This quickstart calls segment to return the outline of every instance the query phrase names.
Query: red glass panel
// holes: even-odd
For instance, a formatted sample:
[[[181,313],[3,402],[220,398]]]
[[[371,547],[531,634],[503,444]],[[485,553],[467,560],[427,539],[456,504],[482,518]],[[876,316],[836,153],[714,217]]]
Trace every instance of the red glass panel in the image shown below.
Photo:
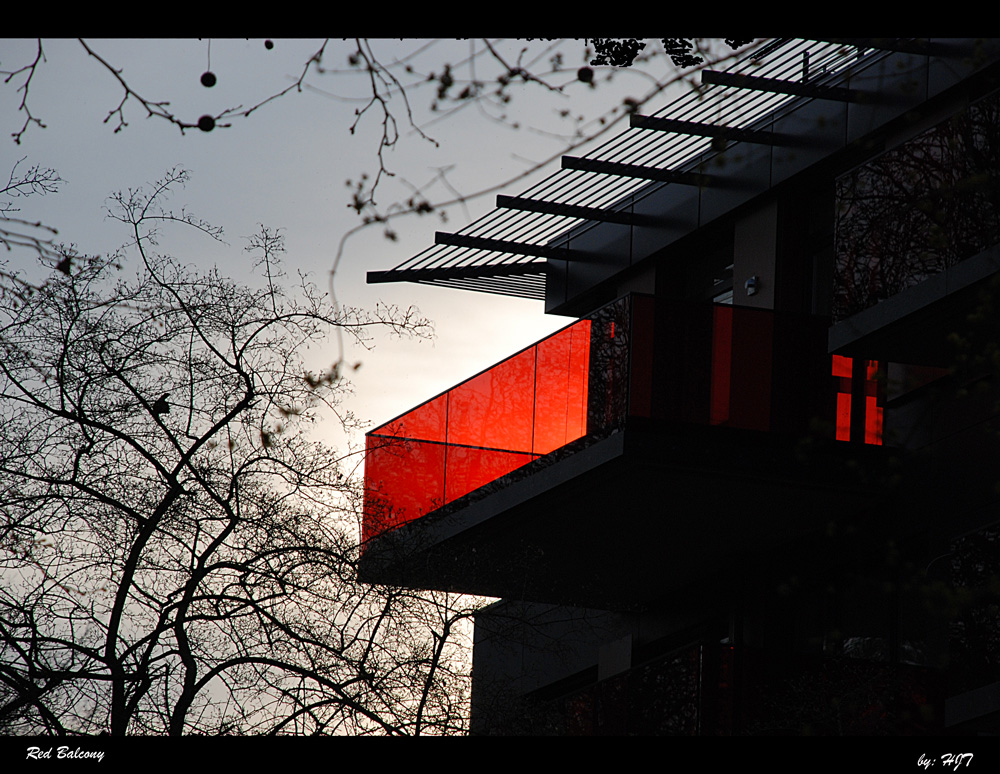
[[[448,444],[458,444],[513,451],[530,452],[534,398],[535,347],[532,347],[452,389],[450,393],[447,439]]]
[[[880,405],[878,374],[880,366],[879,361],[867,360],[865,366],[864,402],[860,410],[864,410],[864,444],[881,445],[883,433],[883,409]],[[832,374],[837,380],[836,440],[851,441],[852,388],[853,358],[834,355],[832,359]]]
[[[865,444],[882,445],[883,408],[879,404],[879,388],[878,375],[880,363],[874,360],[868,360],[866,368],[866,383],[865,387],[866,401],[865,426]]]
[[[536,459],[536,455],[454,446],[449,446],[447,453],[447,465],[445,502],[450,502]]]
[[[882,445],[882,431],[883,411],[882,407],[877,406],[877,397],[869,394],[866,399],[865,443],[869,444],[878,445]]]
[[[837,393],[835,438],[839,441],[850,441],[851,402],[851,383],[853,364],[852,358],[836,355],[832,355],[832,375],[836,380]]]
[[[525,350],[370,433],[367,441],[364,540],[425,514],[492,481],[544,454],[586,434],[591,322],[586,319]]]
[[[446,393],[415,408],[398,418],[377,429],[379,435],[422,440],[444,442],[446,438],[446,423],[448,394]]]
[[[852,358],[837,355],[833,355],[832,360],[832,375],[835,377],[845,377],[849,380],[852,376]]]
[[[586,434],[588,430],[588,418],[591,324],[591,320],[583,320],[571,328],[572,338],[569,367],[570,375],[567,393],[567,443]]]
[[[586,434],[586,421],[589,368],[589,321],[583,321],[544,340],[537,345],[537,360],[535,382],[534,428],[532,448],[536,454],[546,454]]]
[[[363,536],[365,540],[412,520],[439,507],[444,503],[445,445],[386,437],[369,434],[366,441],[365,495]]]
[[[839,391],[837,395],[836,434],[836,440],[841,441],[850,441],[851,396],[850,392]]]

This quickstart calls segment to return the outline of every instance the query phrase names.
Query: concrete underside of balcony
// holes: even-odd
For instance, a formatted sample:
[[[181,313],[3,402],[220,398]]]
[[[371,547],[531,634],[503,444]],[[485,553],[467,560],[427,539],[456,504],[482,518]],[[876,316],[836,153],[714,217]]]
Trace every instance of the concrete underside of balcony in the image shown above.
[[[366,548],[360,569],[364,580],[558,604],[632,610],[688,588],[726,568],[736,574],[766,565],[789,552],[800,552],[829,535],[850,533],[853,524],[878,522],[891,491],[892,451],[879,447],[790,438],[718,427],[645,425],[626,429],[599,440],[583,439],[436,511],[373,540]]]

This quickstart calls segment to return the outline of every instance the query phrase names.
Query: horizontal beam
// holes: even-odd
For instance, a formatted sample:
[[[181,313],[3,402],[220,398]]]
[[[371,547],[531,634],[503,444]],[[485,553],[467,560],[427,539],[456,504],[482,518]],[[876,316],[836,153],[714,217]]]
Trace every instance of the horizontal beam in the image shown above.
[[[599,208],[553,202],[517,197],[497,195],[497,207],[546,214],[558,215],[588,220],[629,225],[636,225],[655,221],[648,216],[639,215],[626,211],[618,211]]]
[[[562,168],[583,171],[670,183],[698,186],[706,186],[710,184],[711,176],[704,174],[663,169],[647,166],[568,156],[562,156]]]
[[[787,140],[773,132],[720,126],[659,117],[646,116],[634,114],[630,117],[630,127],[638,128],[719,139],[770,145],[786,144]]]
[[[541,262],[501,264],[413,269],[397,269],[385,271],[367,271],[367,284],[398,282],[501,277],[511,277],[544,274],[547,269],[547,264]]]
[[[805,97],[846,102],[855,101],[856,94],[850,90],[842,87],[824,86],[806,82],[795,82],[772,78],[719,71],[702,70],[702,84],[717,85]]]
[[[435,244],[486,250],[490,251],[562,260],[580,260],[586,258],[585,254],[565,248],[554,247],[546,245],[537,245],[519,242],[443,232],[435,232]]]

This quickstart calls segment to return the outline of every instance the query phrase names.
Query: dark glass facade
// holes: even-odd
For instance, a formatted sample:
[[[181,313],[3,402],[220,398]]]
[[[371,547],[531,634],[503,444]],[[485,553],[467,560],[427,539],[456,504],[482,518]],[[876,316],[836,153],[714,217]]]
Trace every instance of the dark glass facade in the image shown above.
[[[833,308],[834,319],[840,320],[874,305],[1000,242],[1000,96],[993,95],[977,102],[960,113],[842,176],[837,182],[836,251]]]

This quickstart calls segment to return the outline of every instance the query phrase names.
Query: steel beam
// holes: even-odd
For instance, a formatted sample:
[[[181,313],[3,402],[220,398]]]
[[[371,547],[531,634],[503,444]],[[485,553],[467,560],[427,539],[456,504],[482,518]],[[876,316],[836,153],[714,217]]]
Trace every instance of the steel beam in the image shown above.
[[[701,186],[707,186],[712,182],[712,176],[704,174],[670,170],[640,165],[615,162],[569,156],[562,156],[562,168],[583,171],[686,185]]]
[[[719,126],[659,117],[646,116],[633,114],[630,119],[630,127],[683,134],[707,137],[718,140],[728,140],[769,145],[777,145],[788,144],[788,139],[770,131],[766,131]]]
[[[805,97],[846,102],[856,101],[856,92],[842,87],[823,86],[807,82],[800,82],[718,71],[704,70],[701,75],[703,84],[718,85]]]
[[[629,225],[635,225],[654,221],[656,219],[626,211],[620,211],[516,197],[497,195],[497,207],[546,214],[558,215],[588,220]]]

